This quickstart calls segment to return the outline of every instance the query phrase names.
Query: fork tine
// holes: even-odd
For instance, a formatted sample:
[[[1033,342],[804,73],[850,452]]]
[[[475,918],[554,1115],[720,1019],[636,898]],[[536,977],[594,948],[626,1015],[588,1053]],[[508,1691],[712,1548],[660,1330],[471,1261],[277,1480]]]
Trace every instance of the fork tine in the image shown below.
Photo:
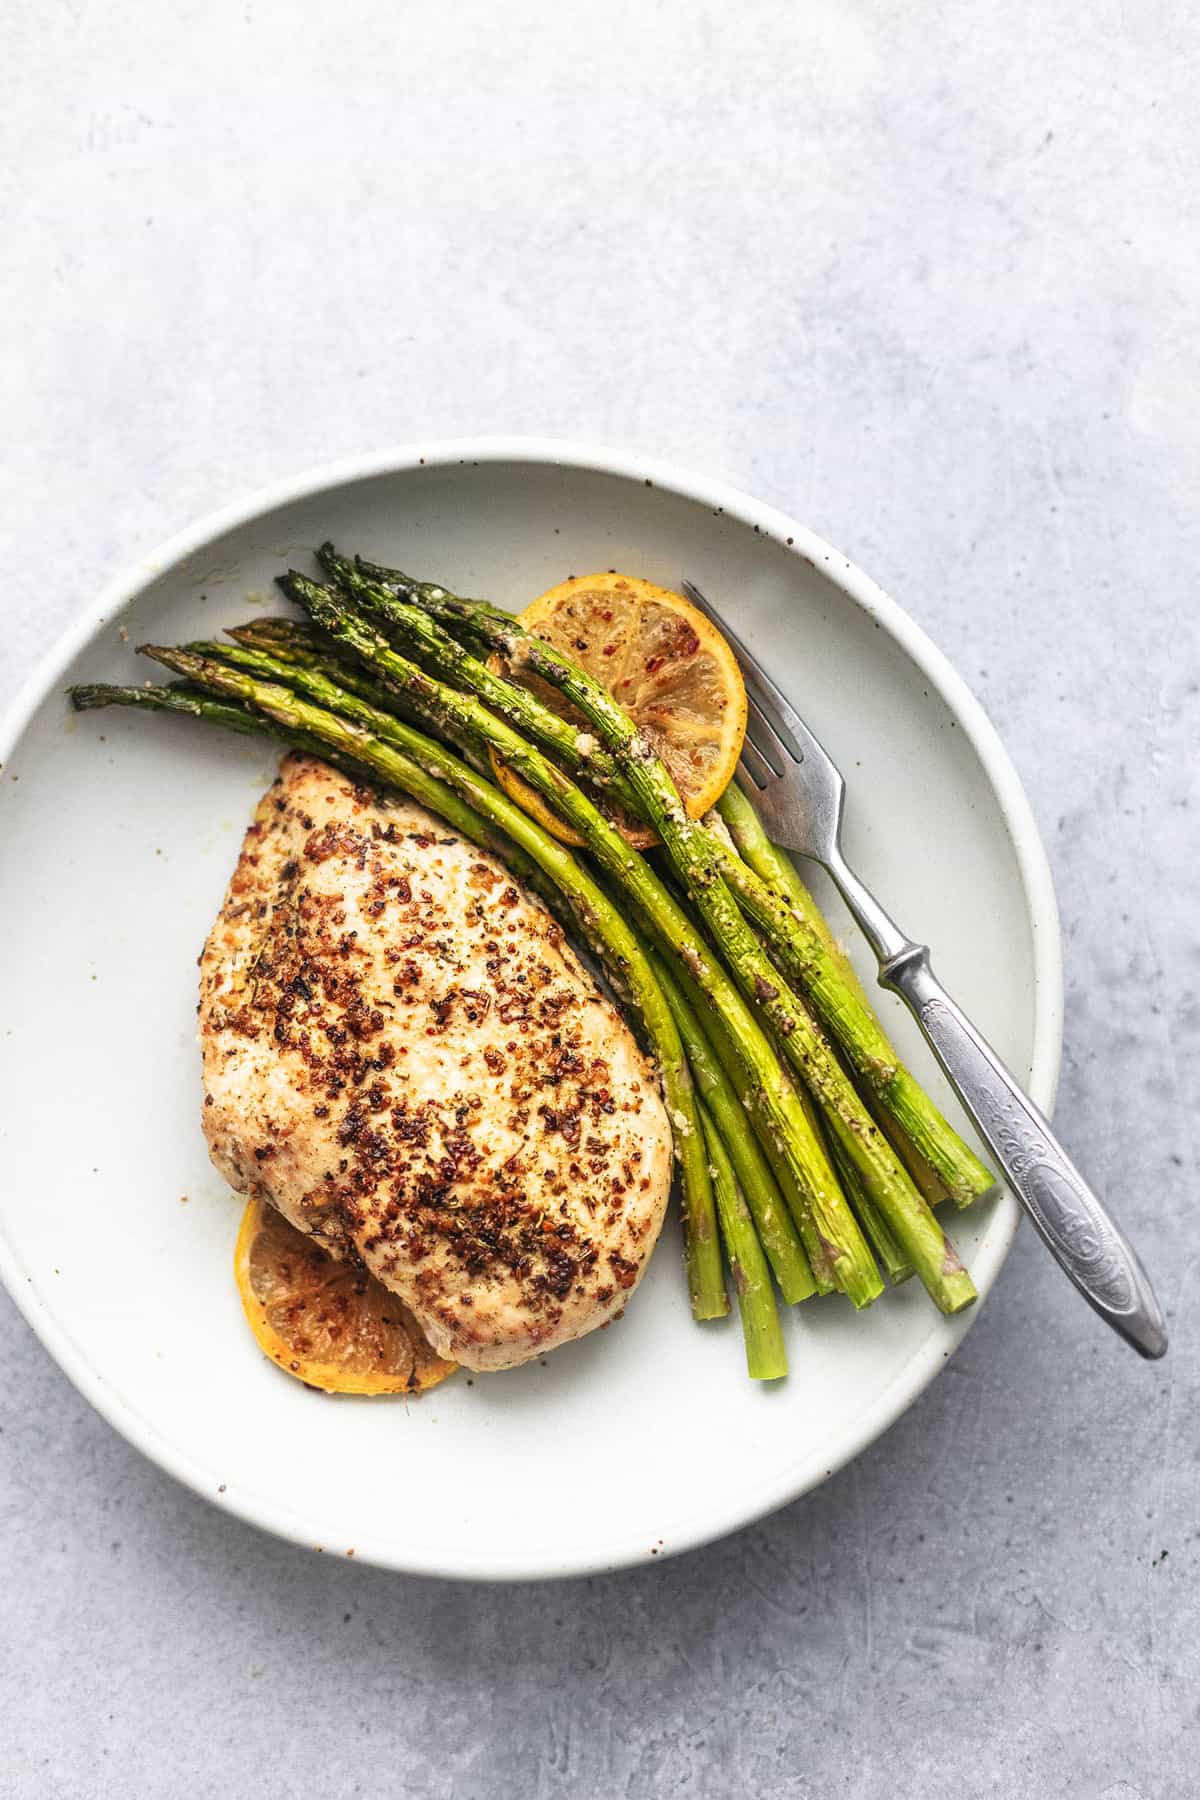
[[[752,694],[748,693],[746,735],[764,758],[775,766],[778,774],[783,775],[796,759],[786,743],[774,729],[770,721]]]
[[[762,792],[780,779],[780,775],[767,761],[748,736],[744,741],[739,765],[758,791]]]
[[[785,748],[789,749],[797,761],[803,761],[808,743],[815,741],[799,716],[765,671],[754,655],[695,585],[685,578],[680,584],[685,595],[716,624],[733,646],[740,662],[748,693]]]

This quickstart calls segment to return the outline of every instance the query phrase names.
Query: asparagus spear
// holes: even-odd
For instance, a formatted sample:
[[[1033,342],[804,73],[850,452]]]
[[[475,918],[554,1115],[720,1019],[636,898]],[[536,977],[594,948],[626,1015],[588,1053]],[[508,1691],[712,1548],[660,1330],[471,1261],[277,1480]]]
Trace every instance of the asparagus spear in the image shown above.
[[[719,1219],[742,1325],[748,1375],[755,1380],[775,1380],[787,1375],[787,1357],[769,1270],[746,1200],[736,1181],[734,1169],[722,1137],[706,1108],[701,1105],[701,1118],[709,1156]]]
[[[794,1225],[765,1156],[751,1130],[734,1088],[680,985],[662,957],[651,952],[651,966],[676,1019],[702,1105],[720,1135],[785,1301],[793,1305],[818,1291]]]
[[[671,1013],[638,940],[612,903],[567,849],[449,751],[387,714],[375,714],[370,726],[309,702],[292,690],[189,652],[148,647],[147,652],[219,700],[182,699],[174,689],[74,688],[71,698],[78,709],[105,704],[156,706],[231,723],[234,709],[220,701],[232,699],[264,716],[285,740],[328,757],[329,750],[366,770],[372,779],[403,791],[442,816],[473,840],[493,846],[497,827],[561,889],[631,991],[657,1058],[672,1123],[684,1194],[688,1277],[695,1317],[720,1317],[728,1311],[707,1153],[685,1054]],[[339,692],[339,706],[367,706],[322,677],[328,688]],[[239,717],[235,729],[250,729]]]
[[[714,999],[805,1199],[804,1245],[816,1280],[840,1286],[857,1306],[869,1304],[882,1290],[882,1283],[860,1229],[847,1204],[823,1148],[812,1131],[790,1085],[782,1079],[777,1057],[734,982],[710,952],[690,919],[641,858],[587,796],[560,769],[491,712],[474,696],[438,682],[394,650],[381,634],[353,611],[339,593],[293,572],[279,581],[283,591],[305,608],[318,625],[345,646],[437,730],[464,732],[491,746],[574,826],[608,874],[626,891],[668,955],[681,956]]]
[[[748,1083],[734,1040],[722,1019],[686,965],[675,963],[672,972],[688,1004],[699,1021],[741,1107],[748,1119],[785,1202],[804,1239],[805,1202],[791,1169],[781,1153],[779,1140],[758,1102],[758,1096],[752,1084]],[[805,1102],[804,1091],[793,1083],[789,1074],[780,1067],[780,1079],[789,1090],[811,1126],[811,1110]],[[830,1292],[833,1284],[824,1265],[809,1258],[818,1292]]]
[[[384,712],[397,712],[411,723],[419,723],[418,715],[396,694],[371,677],[353,655],[315,630],[308,622],[292,618],[267,616],[252,620],[239,627],[226,628],[226,635],[244,648],[257,649],[294,669],[305,668],[329,675],[342,687]],[[459,735],[454,740],[454,747],[467,762],[490,781],[493,772],[488,757],[476,743]],[[222,644],[215,647],[223,655],[229,647]]]
[[[885,1218],[866,1191],[856,1169],[835,1138],[830,1144],[833,1160],[848,1196],[880,1263],[892,1285],[900,1285],[914,1274],[913,1265],[898,1243]]]
[[[893,1120],[927,1168],[931,1167],[959,1206],[967,1205],[994,1186],[994,1177],[954,1130],[899,1059],[861,987],[851,965],[789,857],[768,838],[748,797],[734,782],[724,793],[717,807],[745,864],[758,876],[769,897],[782,896],[782,907],[769,906],[774,922],[763,923],[774,948],[790,942],[797,956],[808,961],[811,973],[805,987],[822,1018],[842,1044],[856,1073],[865,1081],[889,1120]],[[751,908],[762,905],[761,888],[752,882],[739,885],[739,897]],[[919,1163],[913,1175],[922,1186]],[[903,1155],[903,1144],[889,1132]]]
[[[409,649],[431,664],[443,679],[477,695],[499,718],[558,760],[575,778],[584,780],[600,794],[616,799],[638,814],[637,800],[616,760],[592,739],[584,752],[577,729],[526,689],[494,673],[485,662],[470,653],[428,613],[385,585],[368,579],[356,564],[339,555],[328,541],[318,549],[318,560],[343,591],[379,622],[388,638],[400,637]]]
[[[848,1157],[840,1140],[832,1133],[825,1131],[810,1094],[802,1087],[800,1094],[815,1128],[822,1136],[856,1215],[890,1282],[896,1286],[915,1272],[901,1248],[884,1215],[873,1200],[852,1160]]]
[[[820,912],[787,856],[768,840],[747,798],[732,785],[717,808],[731,831],[736,848],[719,841],[720,870],[749,921],[765,934],[771,958],[791,985],[802,988],[825,1028],[834,1035],[886,1122],[884,1129],[917,1187],[930,1199],[938,1197],[938,1179],[961,1206],[968,1204],[992,1187],[994,1179],[901,1062]],[[485,602],[461,600],[436,584],[417,583],[403,573],[359,560],[353,566],[326,544],[319,553],[324,566],[359,599],[378,610],[388,594],[402,611],[382,609],[411,636],[417,629],[410,616],[418,607],[445,624],[461,626],[491,649],[502,648],[515,620]],[[575,730],[519,685],[503,682],[473,658],[459,670],[491,706],[578,772],[612,790],[633,813],[643,814],[620,761],[597,747],[581,760]],[[490,685],[487,692],[480,686],[480,669]],[[902,1135],[889,1128],[894,1119]]]
[[[916,1147],[895,1118],[870,1090],[861,1084],[860,1089],[872,1115],[885,1133],[918,1188],[931,1206],[938,1207],[951,1197],[948,1185]],[[965,1185],[958,1195],[956,1204],[963,1208],[979,1195],[974,1184]]]
[[[356,780],[378,781],[378,775],[359,757],[344,754],[313,732],[266,719],[235,700],[226,700],[190,683],[182,680],[168,686],[93,684],[77,684],[68,690],[73,707],[79,712],[113,705],[150,711],[175,713],[218,724],[247,736],[271,736],[293,748],[337,766]],[[412,762],[402,790],[470,839],[502,856],[519,876],[545,892],[547,884],[539,878],[538,866],[445,784]]]
[[[491,648],[550,683],[581,712],[606,745],[641,816],[657,831],[677,874],[746,997],[759,1003],[789,1063],[818,1099],[829,1126],[860,1173],[867,1192],[883,1212],[934,1301],[945,1311],[957,1311],[975,1299],[974,1285],[927,1204],[870,1115],[813,1018],[787,986],[753,934],[722,875],[720,853],[705,827],[689,819],[669,774],[644,735],[606,689],[556,649],[495,608],[453,599],[440,590],[443,605]],[[441,668],[440,634],[425,628],[416,639],[429,659]],[[290,576],[285,590],[313,609],[302,589],[314,587]],[[524,766],[497,743],[496,748],[537,788],[539,783]],[[389,623],[406,630],[401,614],[412,609],[398,604],[389,614]],[[857,1252],[867,1250],[856,1224],[852,1241]],[[460,659],[454,659],[454,673],[471,678]],[[329,618],[314,614],[328,630]],[[540,788],[554,804],[553,792]]]
[[[883,1213],[873,1199],[852,1159],[848,1156],[842,1142],[836,1134],[826,1129],[808,1090],[801,1086],[799,1093],[814,1128],[821,1137],[855,1214],[889,1281],[896,1286],[914,1273],[913,1265],[902,1250]],[[902,1136],[893,1121],[872,1111],[882,1130],[891,1125],[890,1141],[896,1149],[896,1137]],[[863,1093],[864,1103],[870,1106],[870,1095]],[[927,1200],[931,1197],[921,1188]]]
[[[389,697],[380,684],[372,680],[355,659],[316,631],[306,621],[290,618],[263,616],[226,630],[225,635],[240,645],[261,651],[282,663],[310,668],[327,674],[343,688],[385,711],[389,710]]]

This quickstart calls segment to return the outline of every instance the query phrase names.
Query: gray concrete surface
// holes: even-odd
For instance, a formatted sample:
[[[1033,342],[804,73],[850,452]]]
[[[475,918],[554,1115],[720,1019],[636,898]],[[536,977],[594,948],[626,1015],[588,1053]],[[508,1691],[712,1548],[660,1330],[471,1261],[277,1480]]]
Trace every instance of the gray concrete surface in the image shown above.
[[[413,436],[519,429],[627,443],[721,474],[798,514],[861,561],[929,628],[986,702],[1026,779],[1054,861],[1065,927],[1070,1017],[1059,1121],[1146,1250],[1174,1319],[1171,1359],[1148,1370],[1106,1337],[1024,1233],[975,1333],[945,1376],[883,1441],[821,1492],[719,1546],[647,1572],[541,1588],[458,1587],[323,1563],[214,1513],[145,1463],[80,1401],[5,1300],[0,1301],[0,1792],[14,1798],[400,1795],[441,1800],[644,1797],[1188,1800],[1200,1791],[1195,1106],[1197,1094],[1197,411],[1196,28],[1186,8],[1158,0],[1067,9],[1025,0],[803,0],[413,4],[206,0],[160,6],[9,0],[2,68],[0,412],[6,547],[0,701],[103,576],[205,509],[311,462]]]

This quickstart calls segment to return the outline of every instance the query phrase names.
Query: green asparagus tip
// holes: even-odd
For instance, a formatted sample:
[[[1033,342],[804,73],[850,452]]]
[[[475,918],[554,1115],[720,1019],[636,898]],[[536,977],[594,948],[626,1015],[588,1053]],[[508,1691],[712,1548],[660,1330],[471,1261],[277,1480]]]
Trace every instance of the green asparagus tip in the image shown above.
[[[111,690],[100,684],[78,684],[68,688],[67,695],[74,709],[80,711],[97,708],[108,704],[107,696]]]
[[[298,605],[304,605],[302,596],[306,589],[317,585],[299,571],[290,568],[287,572],[276,577],[276,584],[285,597]]]
[[[288,616],[272,616],[268,615],[239,625],[224,628],[224,634],[235,642],[249,645],[285,643],[312,636],[311,628],[302,620]]]

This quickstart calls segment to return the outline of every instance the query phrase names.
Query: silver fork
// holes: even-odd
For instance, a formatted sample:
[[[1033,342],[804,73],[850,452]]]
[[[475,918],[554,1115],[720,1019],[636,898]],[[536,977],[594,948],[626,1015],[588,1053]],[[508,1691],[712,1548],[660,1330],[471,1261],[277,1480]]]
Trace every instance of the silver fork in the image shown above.
[[[933,973],[928,948],[909,939],[846,862],[839,843],[846,785],[836,765],[766,672],[691,582],[683,581],[683,590],[720,628],[736,650],[746,682],[749,714],[740,777],[774,841],[821,864],[830,874],[878,960],[880,985],[900,995],[913,1013],[933,1051],[1016,1196],[1057,1262],[1100,1316],[1146,1358],[1160,1358],[1168,1347],[1163,1315],[1139,1258],[1054,1136],[1048,1122]]]

